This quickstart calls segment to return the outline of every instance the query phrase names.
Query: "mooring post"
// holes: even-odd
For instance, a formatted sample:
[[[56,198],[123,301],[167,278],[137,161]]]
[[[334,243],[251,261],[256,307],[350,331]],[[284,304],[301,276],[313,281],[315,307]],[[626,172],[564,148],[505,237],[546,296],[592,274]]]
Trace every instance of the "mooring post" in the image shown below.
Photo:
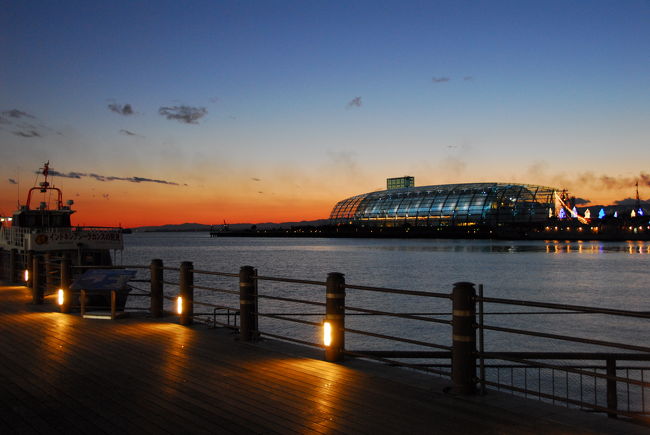
[[[155,318],[162,317],[163,315],[163,300],[164,296],[163,287],[163,263],[161,259],[152,259],[150,266],[150,290],[151,294],[150,309],[151,316]]]
[[[454,392],[461,394],[473,394],[476,390],[476,361],[477,357],[476,346],[476,328],[475,289],[473,283],[465,282],[459,282],[454,284],[452,296],[453,305],[452,328],[452,379],[454,387]]]
[[[16,282],[16,273],[17,267],[18,253],[16,249],[11,249],[10,251],[9,264],[9,282],[12,283]]]
[[[193,263],[188,261],[183,261],[180,266],[179,278],[180,284],[180,296],[182,299],[182,309],[180,315],[180,324],[185,326],[193,324]]]
[[[336,362],[343,361],[344,357],[345,343],[345,279],[343,273],[333,272],[328,274],[326,282],[326,314],[324,328],[329,328],[331,335],[329,339],[329,345],[325,344],[325,359],[329,362]]]
[[[41,284],[42,278],[41,273],[41,269],[40,265],[41,261],[40,257],[38,255],[34,255],[32,265],[33,272],[32,275],[32,304],[43,304],[43,296],[44,292],[43,287]]]
[[[256,315],[255,310],[255,269],[251,266],[241,266],[239,276],[240,298],[240,340],[245,341],[252,341],[256,332],[255,327],[256,323],[255,318]]]
[[[617,410],[618,406],[617,387],[617,381],[608,377],[617,377],[616,358],[606,358],[606,374],[608,378],[606,382],[607,408],[611,410]],[[617,418],[617,412],[608,412],[607,415],[611,418]]]
[[[60,308],[62,313],[70,313],[72,306],[72,292],[70,288],[72,272],[71,267],[71,263],[69,254],[65,253],[61,259],[60,268],[60,286],[63,293],[63,303]]]

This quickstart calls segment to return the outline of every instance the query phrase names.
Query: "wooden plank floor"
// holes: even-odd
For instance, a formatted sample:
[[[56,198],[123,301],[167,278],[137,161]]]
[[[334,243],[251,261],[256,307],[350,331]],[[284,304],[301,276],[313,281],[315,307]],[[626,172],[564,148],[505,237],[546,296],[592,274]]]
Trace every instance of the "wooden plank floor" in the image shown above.
[[[310,353],[298,347],[271,341],[254,344],[239,343],[227,330],[212,330],[202,326],[182,327],[171,318],[158,321],[142,318],[123,319],[116,321],[91,320],[55,312],[51,305],[31,306],[25,287],[0,287],[0,434],[7,434],[96,434],[135,433],[139,434],[250,433],[371,433],[375,434],[416,433],[450,434],[569,433],[647,434],[649,428],[494,393],[484,397],[464,398],[442,394],[443,381],[358,360],[337,365],[306,356]]]

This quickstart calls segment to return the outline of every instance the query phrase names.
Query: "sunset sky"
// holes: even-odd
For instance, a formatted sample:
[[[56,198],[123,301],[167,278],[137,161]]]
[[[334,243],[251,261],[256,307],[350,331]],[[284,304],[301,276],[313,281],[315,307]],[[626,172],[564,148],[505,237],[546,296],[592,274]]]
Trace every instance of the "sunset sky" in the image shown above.
[[[593,204],[609,204],[634,196],[634,183],[638,180],[642,200],[650,198],[650,0],[595,1],[351,1],[69,1],[3,0],[0,17],[0,214],[10,214],[35,181],[35,171],[47,160],[60,175],[53,180],[75,204],[77,224],[138,226],[170,223],[275,222],[326,218],[337,200],[385,187],[385,178],[412,174],[418,185],[487,181],[540,184],[563,188]]]

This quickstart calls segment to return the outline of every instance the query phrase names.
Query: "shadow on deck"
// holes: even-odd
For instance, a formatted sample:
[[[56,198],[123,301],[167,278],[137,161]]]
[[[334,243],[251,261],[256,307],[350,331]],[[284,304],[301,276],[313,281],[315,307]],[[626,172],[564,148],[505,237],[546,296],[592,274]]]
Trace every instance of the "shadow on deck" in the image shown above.
[[[636,434],[647,433],[647,427],[492,392],[483,397],[456,397],[443,394],[444,380],[358,360],[338,364],[323,362],[320,355],[293,345],[272,341],[251,344],[238,342],[230,331],[199,326],[184,327],[166,320],[135,318],[112,321],[82,319],[77,315],[60,314],[50,305],[32,306],[27,288],[3,286],[0,293],[0,433],[94,433],[336,433],[429,433],[452,434],[531,433],[587,433]]]

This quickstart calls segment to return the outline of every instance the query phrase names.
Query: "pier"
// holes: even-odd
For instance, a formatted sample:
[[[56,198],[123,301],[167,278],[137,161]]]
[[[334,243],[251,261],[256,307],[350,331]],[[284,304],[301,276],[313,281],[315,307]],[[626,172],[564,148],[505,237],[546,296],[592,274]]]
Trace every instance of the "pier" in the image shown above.
[[[0,268],[5,280],[26,284],[0,287],[0,377],[0,404],[11,412],[0,415],[0,431],[30,433],[136,432],[141,433],[271,433],[304,432],[327,433],[645,433],[650,426],[649,348],[646,343],[582,336],[569,329],[555,334],[538,323],[540,313],[589,314],[637,321],[641,332],[650,316],[647,312],[488,297],[481,285],[460,281],[446,292],[419,291],[348,284],[343,274],[332,272],[322,281],[261,275],[253,266],[242,266],[238,273],[196,269],[188,260],[173,268],[154,258],[148,265],[72,266],[68,257],[31,255],[26,262],[20,255]],[[92,296],[101,290],[79,283],[102,274],[129,277],[130,297],[142,302],[131,306],[120,305],[117,287],[106,290],[108,305],[93,306]],[[568,344],[569,352],[545,345],[537,351],[519,352],[491,347],[485,333]],[[377,295],[378,301],[389,297],[416,298],[418,306],[438,307],[438,312],[406,312],[397,305],[389,312],[372,305],[360,305],[354,294]],[[412,322],[416,329],[434,333],[429,337],[392,332],[385,327],[390,319]],[[485,319],[492,314],[513,314],[528,316],[528,320],[516,328],[508,323]],[[382,348],[364,346],[370,340],[382,340]],[[284,328],[274,329],[269,322],[280,322]],[[368,339],[348,340],[356,335]]]
[[[250,343],[240,341],[227,329],[211,329],[202,325],[184,326],[165,318],[159,319],[138,316],[112,321],[83,319],[78,314],[60,314],[52,304],[32,305],[29,289],[21,286],[1,286],[0,291],[0,378],[0,432],[25,434],[78,433],[432,433],[459,434],[514,433],[580,433],[647,434],[647,427],[574,410],[514,397],[496,391],[484,396],[467,396],[444,393],[448,381],[360,360],[350,360],[342,364],[323,361],[322,353],[272,340]]]

